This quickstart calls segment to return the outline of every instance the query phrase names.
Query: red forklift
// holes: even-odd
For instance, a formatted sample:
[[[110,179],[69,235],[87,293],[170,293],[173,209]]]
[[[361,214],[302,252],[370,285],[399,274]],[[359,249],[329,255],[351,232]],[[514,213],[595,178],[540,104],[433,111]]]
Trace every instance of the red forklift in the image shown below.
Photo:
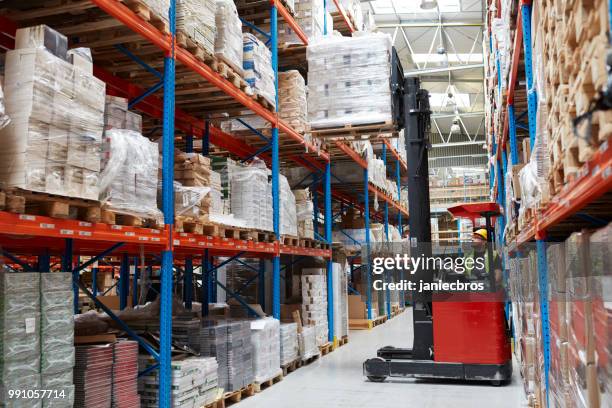
[[[448,210],[456,217],[486,218],[487,240],[488,276],[479,277],[488,281],[487,290],[482,292],[413,292],[413,316],[414,342],[412,348],[384,347],[377,351],[377,357],[366,360],[363,365],[364,375],[372,382],[382,382],[388,377],[408,377],[430,379],[448,379],[470,381],[488,381],[495,385],[508,384],[512,375],[512,363],[510,336],[504,312],[505,296],[493,272],[492,219],[500,214],[499,206],[494,203],[465,204]],[[404,82],[404,103],[409,197],[410,257],[432,256],[427,148],[429,144],[427,137],[430,123],[428,92],[421,89],[418,78],[406,78]],[[416,281],[433,282],[439,271],[422,268],[412,276]]]

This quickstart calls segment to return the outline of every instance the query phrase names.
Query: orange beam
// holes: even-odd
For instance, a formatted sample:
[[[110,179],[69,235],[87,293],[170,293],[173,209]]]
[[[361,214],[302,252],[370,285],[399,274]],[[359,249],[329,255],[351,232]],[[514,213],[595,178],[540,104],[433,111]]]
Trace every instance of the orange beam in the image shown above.
[[[364,169],[368,169],[367,160],[362,157],[353,149],[347,145],[342,142],[338,141],[337,140],[336,145],[336,146],[348,156],[356,163],[361,167]]]
[[[340,4],[338,0],[333,0],[335,5],[337,9],[340,13],[345,23],[348,27],[350,32],[352,33],[356,31],[346,13],[343,6]]]
[[[407,170],[407,165],[406,161],[402,159],[398,152],[390,143],[387,139],[384,139],[383,142],[387,147],[395,158],[400,162],[401,167],[405,170]]]

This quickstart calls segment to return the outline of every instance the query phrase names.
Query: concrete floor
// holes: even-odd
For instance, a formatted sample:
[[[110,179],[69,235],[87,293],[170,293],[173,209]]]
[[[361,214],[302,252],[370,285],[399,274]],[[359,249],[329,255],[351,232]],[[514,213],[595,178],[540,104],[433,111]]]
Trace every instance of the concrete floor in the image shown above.
[[[377,348],[387,345],[408,346],[412,345],[412,317],[411,309],[407,309],[404,313],[369,331],[351,331],[348,344],[321,358],[317,361],[290,374],[282,381],[257,394],[242,401],[235,406],[242,408],[355,408],[363,407],[376,408],[410,407],[427,408],[493,408],[514,408],[527,406],[515,363],[513,383],[502,387],[494,387],[487,384],[475,384],[440,382],[427,382],[404,379],[388,380],[384,383],[369,383],[362,374],[362,364],[365,359],[375,356]]]

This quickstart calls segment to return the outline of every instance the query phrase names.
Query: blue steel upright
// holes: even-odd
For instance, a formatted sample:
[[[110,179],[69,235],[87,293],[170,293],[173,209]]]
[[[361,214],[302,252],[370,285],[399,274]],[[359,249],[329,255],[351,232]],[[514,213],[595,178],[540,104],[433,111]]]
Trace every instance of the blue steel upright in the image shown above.
[[[280,240],[280,207],[279,170],[279,142],[278,117],[276,117],[275,123],[272,124],[272,190],[273,212],[273,227],[277,240]],[[277,27],[278,19],[276,6],[272,3],[271,8],[270,30],[272,66],[275,78],[275,112],[278,112],[278,48]],[[273,317],[280,320],[280,257],[278,253],[273,258],[272,295],[272,311]]]
[[[384,229],[385,241],[389,243],[389,209],[387,201],[384,201]],[[388,287],[385,291],[385,302],[387,314],[387,318],[390,319],[391,317],[390,291]],[[387,147],[384,142],[382,145],[382,158],[385,169],[387,168]],[[386,282],[390,276],[386,271],[385,271],[384,278]]]
[[[121,259],[120,268],[119,290],[120,310],[124,310],[127,306],[127,302],[129,293],[129,286],[130,270],[129,258],[128,254],[123,254]]]
[[[401,206],[401,183],[400,166],[400,162],[398,158],[396,161],[396,172],[397,194],[398,201]],[[398,210],[398,229],[401,237],[402,236],[403,236],[402,213],[402,212]]]
[[[508,110],[507,115],[508,113],[509,133],[509,140],[511,155],[511,164],[515,165],[519,164],[518,150],[516,128],[516,121],[513,104],[508,104]]]
[[[171,389],[172,381],[171,364],[172,320],[173,262],[174,194],[173,190],[174,166],[174,142],[175,68],[175,36],[176,32],[175,21],[176,0],[170,0],[169,17],[169,23],[172,41],[170,52],[164,58],[163,128],[162,191],[162,208],[164,216],[164,222],[168,235],[167,247],[162,251],[160,296],[161,300],[160,311],[160,350],[159,407],[166,408],[171,406]]]
[[[532,61],[531,32],[531,5],[523,4],[522,9],[523,38],[524,52],[524,61],[526,81],[528,108],[529,135],[530,139],[530,148],[532,151],[535,143],[536,129],[537,101],[537,93],[534,87],[534,77]]]
[[[325,167],[325,184],[324,188],[325,198],[325,239],[331,248],[332,240],[332,226],[333,222],[331,196],[331,164],[328,160]],[[328,325],[328,340],[331,342],[336,343],[336,337],[334,333],[334,311],[333,304],[334,300],[333,291],[333,265],[331,257],[327,261],[327,291]]]
[[[370,267],[370,225],[369,202],[369,187],[368,170],[366,167],[363,171],[364,193],[364,215],[365,241],[366,249],[361,251],[362,257],[362,272],[366,274],[367,286],[366,290],[367,296],[366,304],[367,308],[367,316],[368,320],[372,320],[372,311],[371,309],[372,301]],[[366,254],[365,259],[363,259],[364,252]]]
[[[185,257],[185,262],[183,280],[183,297],[186,309],[190,310],[192,309],[193,291],[193,257],[189,255]]]

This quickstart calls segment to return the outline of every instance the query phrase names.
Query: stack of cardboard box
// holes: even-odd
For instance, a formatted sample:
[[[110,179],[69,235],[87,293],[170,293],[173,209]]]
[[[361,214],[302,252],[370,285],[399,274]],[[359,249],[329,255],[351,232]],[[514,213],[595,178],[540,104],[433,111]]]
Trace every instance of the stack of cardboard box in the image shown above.
[[[279,117],[298,132],[303,133],[308,131],[307,105],[306,88],[305,81],[301,74],[296,69],[278,73],[278,88],[279,110]]]

